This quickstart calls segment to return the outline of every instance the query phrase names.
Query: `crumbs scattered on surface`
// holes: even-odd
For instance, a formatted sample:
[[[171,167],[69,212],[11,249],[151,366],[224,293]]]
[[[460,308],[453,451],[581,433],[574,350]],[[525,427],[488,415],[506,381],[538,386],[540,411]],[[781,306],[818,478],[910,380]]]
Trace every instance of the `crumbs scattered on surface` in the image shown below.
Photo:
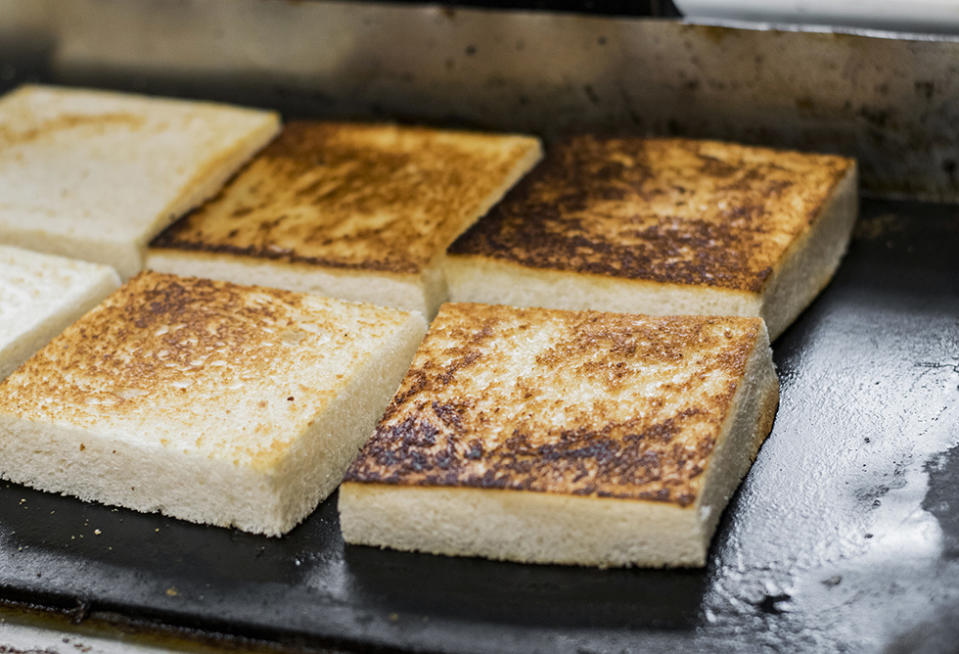
[[[857,221],[854,232],[854,238],[868,240],[873,240],[894,234],[903,230],[903,222],[901,216],[890,213],[869,217],[864,217]]]

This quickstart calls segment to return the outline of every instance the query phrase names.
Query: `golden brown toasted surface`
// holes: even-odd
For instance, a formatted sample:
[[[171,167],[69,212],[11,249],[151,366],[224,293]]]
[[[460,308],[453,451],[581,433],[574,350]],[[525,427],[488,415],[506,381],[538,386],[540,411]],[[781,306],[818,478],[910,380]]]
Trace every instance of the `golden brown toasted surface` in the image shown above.
[[[362,269],[417,274],[437,256],[501,194],[518,173],[517,166],[540,148],[536,138],[479,134],[388,125],[294,122],[210,203],[175,224],[153,241],[153,247],[232,253],[350,269]]]
[[[405,312],[284,291],[142,272],[64,332],[0,384],[0,413],[40,423],[55,423],[121,439],[257,467],[269,467],[348,382],[350,377],[409,317]]]
[[[696,500],[703,474],[762,326],[759,318],[656,317],[465,304],[445,304],[430,328],[407,375],[371,439],[347,474],[347,481],[426,486],[460,486],[539,491],[664,501],[686,506]]]
[[[851,159],[827,155],[814,155],[706,141],[675,139],[604,138],[581,135],[554,146],[541,164],[491,211],[453,244],[450,254],[486,256],[532,267],[680,284],[697,284],[749,291],[760,291],[790,243],[814,221],[838,182],[854,163]]]

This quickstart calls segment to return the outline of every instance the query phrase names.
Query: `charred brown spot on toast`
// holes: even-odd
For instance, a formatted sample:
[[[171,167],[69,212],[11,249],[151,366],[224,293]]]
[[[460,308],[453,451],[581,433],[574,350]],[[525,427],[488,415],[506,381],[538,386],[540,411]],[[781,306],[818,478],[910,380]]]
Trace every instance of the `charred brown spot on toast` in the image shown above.
[[[407,274],[420,273],[478,214],[489,195],[504,184],[519,161],[536,145],[535,139],[437,131],[423,128],[332,123],[293,122],[212,201],[169,228],[154,240],[152,247],[234,254],[345,269],[362,269]]]
[[[854,162],[841,157],[772,150],[714,142],[675,139],[600,138],[582,135],[557,145],[548,152],[546,159],[497,206],[451,246],[450,254],[488,257],[537,268],[679,284],[697,284],[758,293],[790,244],[815,221],[836,186]]]
[[[225,360],[237,356],[247,358],[264,339],[264,328],[296,327],[289,310],[298,307],[301,297],[295,293],[266,291],[261,298],[252,300],[244,288],[204,279],[177,278],[173,276],[141,274],[118,295],[108,300],[110,310],[100,310],[76,326],[76,333],[69,350],[58,353],[57,368],[67,372],[75,368],[83,370],[86,375],[108,373],[113,383],[119,388],[166,389],[180,381],[187,381],[202,358],[212,355]],[[56,383],[56,377],[45,377],[38,384]],[[88,400],[90,395],[85,393],[76,400]]]
[[[371,346],[407,319],[407,314],[371,305],[354,304],[280,290],[148,272],[136,276],[38,352],[0,384],[0,412],[37,422],[53,422],[90,430],[142,433],[147,442],[160,429],[178,446],[230,461],[235,459],[270,465],[348,382],[350,373],[371,355]]]
[[[566,493],[672,502],[684,507],[695,501],[701,480],[762,326],[758,318],[648,317],[590,312],[571,312],[449,303],[442,308],[377,430],[347,474],[347,481],[422,486],[458,486]]]

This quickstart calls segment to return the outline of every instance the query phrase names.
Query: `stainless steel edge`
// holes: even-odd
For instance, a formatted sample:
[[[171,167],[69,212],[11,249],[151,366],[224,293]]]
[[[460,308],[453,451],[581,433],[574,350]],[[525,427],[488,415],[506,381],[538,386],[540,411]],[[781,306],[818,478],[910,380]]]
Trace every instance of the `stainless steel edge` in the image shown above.
[[[213,98],[277,107],[292,115],[370,117],[541,133],[546,137],[581,129],[711,137],[848,154],[860,158],[864,191],[874,194],[956,202],[959,190],[959,41],[949,37],[697,25],[677,21],[363,3],[251,0],[0,0],[0,77],[10,83],[31,79]]]

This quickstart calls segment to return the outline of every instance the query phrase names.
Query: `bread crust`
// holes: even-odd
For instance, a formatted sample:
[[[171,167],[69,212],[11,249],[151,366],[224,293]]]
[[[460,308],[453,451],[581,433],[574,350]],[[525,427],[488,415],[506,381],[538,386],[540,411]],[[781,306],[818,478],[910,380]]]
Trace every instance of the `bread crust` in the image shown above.
[[[448,303],[442,307],[398,391],[370,441],[347,473],[346,481],[411,486],[451,486],[515,490],[658,501],[688,508],[696,501],[706,469],[763,326],[760,318],[716,317],[657,317]]]
[[[533,137],[445,131],[424,128],[327,122],[291,122],[272,143],[213,200],[157,236],[150,247],[247,256],[347,270],[370,270],[400,274],[420,274],[456,237],[487,210],[539,157],[540,143]]]
[[[545,160],[495,208],[451,246],[449,255],[483,257],[538,268],[655,282],[720,288],[761,293],[790,245],[815,222],[835,188],[855,162],[848,158],[687,139],[604,138],[580,135],[558,144],[549,151]]]

